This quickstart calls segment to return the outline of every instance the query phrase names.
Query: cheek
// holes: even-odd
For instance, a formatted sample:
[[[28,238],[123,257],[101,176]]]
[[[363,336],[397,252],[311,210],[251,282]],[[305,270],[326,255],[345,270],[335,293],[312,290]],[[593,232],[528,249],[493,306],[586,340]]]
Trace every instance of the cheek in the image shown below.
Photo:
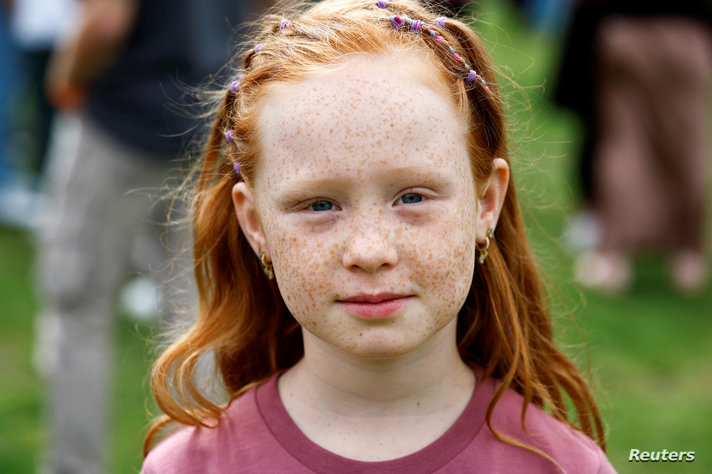
[[[321,242],[317,245],[307,234],[285,226],[274,226],[272,236],[269,240],[273,264],[278,285],[283,298],[290,311],[297,319],[320,312],[316,302],[321,301],[317,296],[328,292],[331,284],[330,275],[330,264],[336,257],[335,245],[325,245]]]
[[[419,251],[415,254],[420,266],[421,283],[433,299],[433,304],[439,308],[438,313],[439,318],[456,314],[463,305],[471,287],[474,272],[475,258],[475,236],[476,214],[473,202],[467,201],[467,206],[459,206],[441,220],[438,225],[436,232],[432,232],[427,242],[421,241]]]
[[[442,313],[447,314],[457,313],[464,303],[472,282],[474,270],[475,255],[474,240],[472,236],[465,232],[451,232],[443,233],[440,238],[435,241],[435,246],[432,252],[424,253],[421,259],[421,266],[428,270],[422,272],[424,286],[430,289],[430,294],[438,304]]]

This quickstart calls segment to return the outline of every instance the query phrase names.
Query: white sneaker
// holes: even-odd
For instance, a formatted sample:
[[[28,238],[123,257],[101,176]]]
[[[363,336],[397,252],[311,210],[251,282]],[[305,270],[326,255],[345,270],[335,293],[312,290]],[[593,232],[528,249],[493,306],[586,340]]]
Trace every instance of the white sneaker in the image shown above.
[[[605,252],[598,250],[591,250],[580,255],[576,260],[574,264],[574,276],[577,282],[588,288],[610,294],[617,294],[626,291],[630,286],[632,278],[630,261],[627,256],[613,252]]]
[[[696,294],[702,291],[707,285],[709,275],[707,263],[705,257],[700,253],[693,251],[683,251],[678,253],[672,258],[671,265],[671,271],[672,283],[678,291],[684,294]]]

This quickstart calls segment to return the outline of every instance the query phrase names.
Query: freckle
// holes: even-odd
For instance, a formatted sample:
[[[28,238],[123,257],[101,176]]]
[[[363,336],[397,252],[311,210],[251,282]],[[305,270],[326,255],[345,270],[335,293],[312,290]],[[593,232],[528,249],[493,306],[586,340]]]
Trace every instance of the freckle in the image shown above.
[[[422,405],[421,404],[418,400],[417,405],[418,406]]]

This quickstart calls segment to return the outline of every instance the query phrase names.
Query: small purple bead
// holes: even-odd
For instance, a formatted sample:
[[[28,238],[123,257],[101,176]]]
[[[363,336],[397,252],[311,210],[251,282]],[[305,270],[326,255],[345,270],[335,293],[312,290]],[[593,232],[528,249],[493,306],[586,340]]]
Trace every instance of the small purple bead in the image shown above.
[[[285,29],[290,22],[291,21],[287,19],[283,19],[280,24],[280,29],[281,31]]]
[[[240,175],[241,164],[238,162],[233,165],[233,168],[237,176],[241,176]]]
[[[383,9],[386,8],[386,2],[382,0],[380,0],[376,2],[376,3],[378,7]]]
[[[437,25],[442,28],[445,28],[445,20],[447,20],[447,17],[439,17],[434,20]]]
[[[466,83],[469,84],[470,84],[474,81],[477,76],[477,75],[476,71],[472,70],[470,70],[466,79]]]
[[[238,90],[240,85],[240,81],[238,80],[234,81],[233,81],[230,86],[230,92],[234,94],[237,93]]]
[[[254,50],[255,53],[258,53],[263,49],[264,45],[265,44],[257,44]]]
[[[230,130],[225,133],[225,139],[230,143],[232,143],[233,142],[234,132],[233,130]]]

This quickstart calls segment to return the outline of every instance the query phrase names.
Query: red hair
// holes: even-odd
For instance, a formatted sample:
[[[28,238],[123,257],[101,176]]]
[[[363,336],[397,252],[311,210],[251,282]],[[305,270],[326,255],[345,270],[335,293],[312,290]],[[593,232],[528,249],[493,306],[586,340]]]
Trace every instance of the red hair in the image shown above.
[[[435,65],[459,109],[470,125],[468,143],[473,173],[479,190],[492,173],[494,157],[508,158],[503,108],[490,61],[478,36],[463,22],[447,19],[443,28],[434,24],[435,13],[412,0],[389,1],[383,10],[372,0],[327,0],[295,11],[287,27],[280,29],[283,17],[266,16],[257,40],[244,55],[240,91],[224,93],[204,155],[192,208],[193,217],[195,272],[200,298],[198,319],[186,335],[166,349],[153,366],[152,394],[165,416],[152,425],[143,448],[147,453],[161,427],[171,421],[186,425],[215,426],[225,408],[217,402],[199,391],[194,380],[197,361],[203,354],[213,351],[224,388],[231,399],[296,363],[303,355],[301,328],[291,316],[274,282],[263,277],[259,262],[237,224],[230,193],[236,179],[232,164],[240,162],[242,178],[250,184],[259,164],[256,119],[261,99],[273,85],[298,80],[313,70],[337,63],[344,55],[358,53],[386,54],[398,50],[416,50]],[[514,183],[511,179],[486,265],[476,265],[472,286],[458,317],[457,338],[460,355],[466,363],[483,367],[484,375],[501,379],[501,385],[487,410],[487,424],[494,435],[505,442],[549,456],[497,432],[491,421],[492,413],[505,390],[511,388],[523,395],[522,424],[529,403],[549,409],[554,417],[582,431],[605,447],[601,419],[589,387],[573,363],[554,346],[548,305],[527,241]],[[394,29],[388,18],[395,14],[428,23],[489,85],[490,93],[477,81],[466,85],[468,70],[447,48],[427,33]],[[564,396],[572,400],[579,425],[570,421]],[[234,141],[226,147],[224,134],[232,129]],[[256,43],[264,44],[258,55],[253,51]]]

